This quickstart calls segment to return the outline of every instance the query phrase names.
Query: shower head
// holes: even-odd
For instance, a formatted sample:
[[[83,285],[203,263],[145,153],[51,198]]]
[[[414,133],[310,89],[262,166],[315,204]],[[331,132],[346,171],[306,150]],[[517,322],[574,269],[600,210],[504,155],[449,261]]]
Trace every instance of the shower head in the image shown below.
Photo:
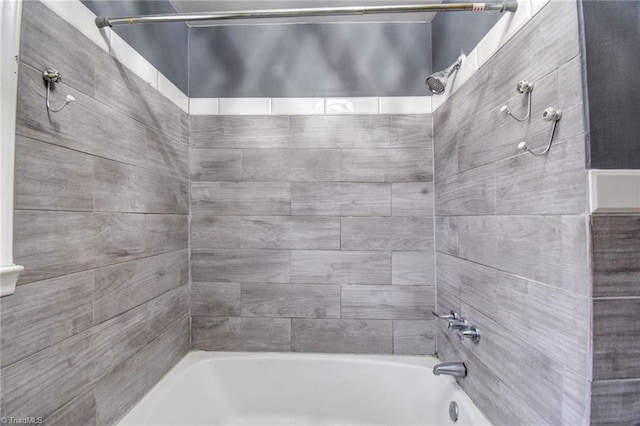
[[[432,74],[426,79],[425,83],[433,94],[440,94],[444,92],[448,79],[454,71],[460,68],[465,55],[461,55],[456,62],[444,70],[436,72]]]

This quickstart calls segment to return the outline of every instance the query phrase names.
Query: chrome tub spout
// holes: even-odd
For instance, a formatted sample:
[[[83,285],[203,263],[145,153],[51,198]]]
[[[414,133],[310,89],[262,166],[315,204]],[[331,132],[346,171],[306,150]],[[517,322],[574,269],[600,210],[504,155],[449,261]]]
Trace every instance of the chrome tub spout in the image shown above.
[[[448,363],[443,363],[435,365],[433,369],[433,374],[436,375],[451,375],[451,376],[464,378],[467,374],[467,370],[465,364],[461,362],[450,362]]]

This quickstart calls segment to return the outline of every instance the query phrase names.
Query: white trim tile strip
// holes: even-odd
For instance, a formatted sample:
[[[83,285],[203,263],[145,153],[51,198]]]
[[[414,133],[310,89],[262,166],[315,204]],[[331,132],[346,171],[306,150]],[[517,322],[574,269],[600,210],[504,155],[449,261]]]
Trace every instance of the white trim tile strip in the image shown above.
[[[158,91],[170,100],[185,112],[188,113],[189,105],[189,98],[176,86],[168,79],[162,73],[158,72]]]
[[[272,115],[323,115],[325,111],[325,98],[271,98],[271,111]]]
[[[640,213],[640,170],[595,170],[589,170],[590,213]]]
[[[325,103],[325,115],[342,114],[379,114],[379,97],[346,97],[344,98],[326,98]]]
[[[271,115],[271,98],[219,98],[219,115]]]
[[[432,111],[432,96],[412,96],[410,97],[379,97],[379,114],[430,114]]]
[[[432,109],[430,96],[411,96],[407,97],[321,98],[189,98],[189,115],[322,115],[409,114],[430,114]]]
[[[110,41],[110,55],[118,60],[130,70],[143,79],[148,84],[152,87],[158,90],[158,70],[115,32],[111,32]]]
[[[219,115],[219,98],[189,98],[189,115]]]

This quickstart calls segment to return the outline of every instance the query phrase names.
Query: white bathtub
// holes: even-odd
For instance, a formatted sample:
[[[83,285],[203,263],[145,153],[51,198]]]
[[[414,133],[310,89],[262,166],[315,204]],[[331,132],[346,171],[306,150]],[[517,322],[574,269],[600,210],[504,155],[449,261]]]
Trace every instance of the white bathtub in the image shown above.
[[[173,368],[123,419],[119,425],[362,425],[477,425],[489,423],[450,376],[433,376],[432,369],[437,360],[431,357],[417,357],[266,353],[227,353],[198,351],[190,353]],[[455,400],[459,407],[459,419],[456,424],[449,418],[449,404]]]

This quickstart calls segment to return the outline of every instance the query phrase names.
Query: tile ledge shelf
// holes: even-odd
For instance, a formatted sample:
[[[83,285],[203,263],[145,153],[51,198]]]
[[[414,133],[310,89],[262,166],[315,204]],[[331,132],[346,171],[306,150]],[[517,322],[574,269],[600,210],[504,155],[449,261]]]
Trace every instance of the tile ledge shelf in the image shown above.
[[[640,170],[601,170],[591,169],[589,173],[590,212],[596,214],[605,213],[609,214],[616,213],[640,213]]]

